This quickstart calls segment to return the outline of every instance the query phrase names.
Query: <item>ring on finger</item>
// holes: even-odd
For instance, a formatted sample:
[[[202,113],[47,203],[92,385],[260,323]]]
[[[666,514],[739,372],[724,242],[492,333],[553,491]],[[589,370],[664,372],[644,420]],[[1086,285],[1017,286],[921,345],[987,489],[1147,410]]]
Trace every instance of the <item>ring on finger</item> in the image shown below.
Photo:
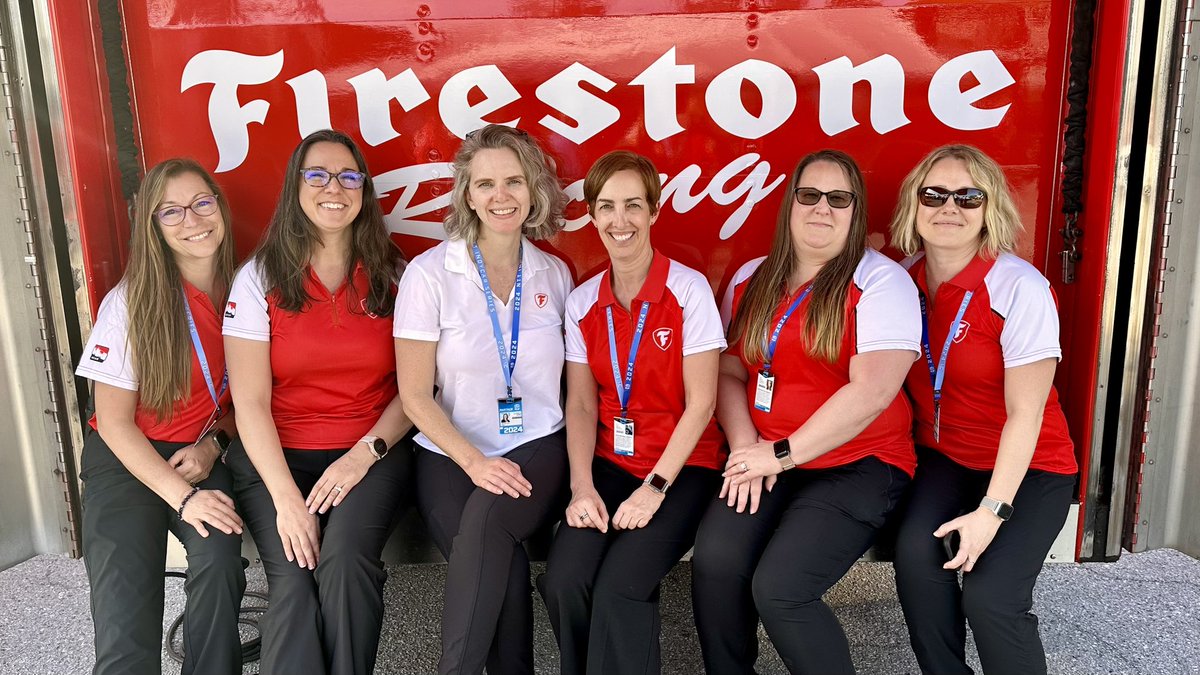
[[[334,485],[336,486],[333,486],[332,490],[338,493],[340,493],[343,491],[343,487],[338,485]]]
[[[744,461],[739,463],[739,467],[743,473],[748,472],[749,468],[746,462],[745,463]]]
[[[586,511],[579,516],[581,520],[588,520],[590,516],[589,515]]]

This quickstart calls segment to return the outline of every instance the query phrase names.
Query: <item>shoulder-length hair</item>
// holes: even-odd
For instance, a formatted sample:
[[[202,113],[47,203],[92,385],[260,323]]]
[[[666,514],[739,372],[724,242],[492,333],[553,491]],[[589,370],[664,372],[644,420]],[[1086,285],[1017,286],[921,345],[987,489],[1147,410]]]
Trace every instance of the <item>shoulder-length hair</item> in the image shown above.
[[[214,293],[222,306],[236,267],[236,257],[229,206],[222,190],[205,169],[192,159],[176,158],[160,162],[146,174],[135,197],[132,221],[130,256],[123,276],[128,308],[128,334],[132,360],[139,380],[139,406],[154,412],[161,421],[172,414],[176,402],[185,398],[191,390],[191,360],[192,346],[185,318],[183,284],[179,268],[155,218],[170,180],[191,173],[202,179],[217,202],[224,225],[224,235],[215,255]]]
[[[967,145],[947,145],[935,149],[917,164],[902,182],[898,200],[890,226],[891,244],[906,255],[913,255],[922,248],[922,241],[916,227],[919,205],[918,194],[934,164],[944,159],[957,159],[964,162],[975,186],[983,190],[986,196],[983,206],[983,227],[978,248],[985,257],[994,258],[1004,252],[1012,252],[1016,246],[1016,240],[1023,228],[1021,220],[1002,168],[994,160],[977,148]]]
[[[351,242],[346,264],[347,279],[351,279],[356,265],[362,264],[369,282],[369,290],[365,305],[366,312],[379,316],[391,316],[395,295],[393,286],[397,280],[397,263],[403,256],[387,232],[373,181],[363,155],[352,139],[341,131],[327,129],[314,132],[303,139],[290,156],[275,211],[254,253],[267,291],[275,290],[279,293],[278,307],[289,312],[300,312],[312,299],[304,289],[304,282],[313,252],[321,245],[319,233],[300,205],[300,188],[303,165],[308,151],[314,144],[326,142],[342,145],[349,150],[359,170],[365,174],[360,212],[351,225]],[[358,302],[351,302],[351,311],[358,311]],[[354,285],[349,285],[350,293],[356,293]]]
[[[766,259],[753,273],[730,327],[729,343],[742,342],[742,353],[750,363],[765,359],[765,338],[781,298],[787,293],[787,285],[797,268],[797,256],[790,226],[792,212],[796,205],[794,192],[805,169],[816,162],[830,162],[841,168],[855,197],[850,227],[844,248],[838,255],[823,266],[813,280],[805,322],[804,339],[805,347],[810,356],[832,363],[838,360],[845,329],[847,296],[855,271],[865,252],[867,244],[867,202],[864,179],[856,162],[844,152],[826,149],[806,155],[794,169],[778,215],[772,246]]]
[[[584,179],[583,191],[589,214],[594,215],[599,194],[607,181],[615,174],[621,171],[633,171],[643,184],[649,211],[652,216],[658,212],[662,189],[660,175],[650,159],[642,155],[626,150],[615,150],[605,154],[592,165]]]
[[[517,156],[530,190],[531,202],[530,212],[523,225],[525,237],[536,240],[549,238],[560,232],[564,224],[562,216],[566,198],[559,183],[554,162],[527,132],[503,125],[490,124],[467,135],[453,159],[453,188],[451,194],[451,206],[444,220],[444,227],[449,239],[462,239],[469,245],[477,242],[481,223],[477,214],[469,205],[467,199],[471,179],[470,165],[477,153],[485,149],[508,149]]]

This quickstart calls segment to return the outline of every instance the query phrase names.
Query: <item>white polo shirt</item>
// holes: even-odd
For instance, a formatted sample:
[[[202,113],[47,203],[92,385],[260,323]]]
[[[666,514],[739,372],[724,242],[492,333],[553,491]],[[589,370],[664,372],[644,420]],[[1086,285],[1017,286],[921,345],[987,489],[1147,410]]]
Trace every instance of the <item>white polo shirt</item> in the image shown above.
[[[480,276],[471,251],[463,240],[449,240],[412,259],[400,283],[394,315],[393,335],[397,338],[437,342],[435,383],[438,388],[435,399],[461,434],[486,456],[501,456],[520,445],[555,432],[564,426],[561,382],[564,359],[563,317],[567,298],[574,286],[567,264],[525,240],[522,258],[523,289],[518,354],[513,379],[513,395],[522,398],[524,431],[520,434],[500,435],[497,401],[506,395],[505,381]],[[495,304],[506,351],[511,337],[512,293]],[[441,454],[446,454],[421,432],[415,439],[420,446]]]

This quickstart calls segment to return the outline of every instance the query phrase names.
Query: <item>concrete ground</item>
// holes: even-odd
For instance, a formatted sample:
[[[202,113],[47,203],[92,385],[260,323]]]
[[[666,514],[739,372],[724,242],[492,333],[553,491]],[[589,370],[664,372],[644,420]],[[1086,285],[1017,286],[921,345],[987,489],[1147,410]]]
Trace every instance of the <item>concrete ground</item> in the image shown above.
[[[1149,675],[1200,673],[1200,561],[1170,549],[1138,554],[1128,554],[1111,564],[1057,564],[1046,566],[1036,590],[1036,608],[1052,674],[1132,673]],[[90,672],[92,653],[87,581],[81,561],[55,556],[40,556],[0,573],[0,674],[81,674]],[[861,562],[826,596],[848,634],[859,673],[899,674],[917,672],[894,589],[892,567],[889,563]],[[388,610],[376,673],[435,673],[444,564],[392,566],[386,590]],[[703,672],[688,595],[690,564],[681,562],[664,583],[662,602],[663,673],[693,674]],[[557,652],[542,604],[535,601],[538,673],[557,673]],[[764,634],[758,669],[760,673],[786,673]],[[182,609],[182,581],[169,580],[165,627]],[[265,589],[261,568],[250,569],[250,589]],[[164,656],[164,673],[178,674],[178,665]],[[256,663],[244,672],[257,673]]]

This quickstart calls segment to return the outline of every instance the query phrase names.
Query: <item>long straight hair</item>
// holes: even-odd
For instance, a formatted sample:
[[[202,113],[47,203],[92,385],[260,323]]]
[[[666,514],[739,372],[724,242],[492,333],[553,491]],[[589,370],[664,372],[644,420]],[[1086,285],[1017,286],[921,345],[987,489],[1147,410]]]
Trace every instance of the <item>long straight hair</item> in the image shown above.
[[[838,361],[845,328],[847,295],[855,271],[865,252],[867,232],[867,201],[863,176],[855,161],[846,153],[828,149],[812,153],[804,157],[795,168],[778,215],[772,246],[766,259],[754,272],[730,327],[729,343],[742,342],[742,353],[749,362],[765,360],[764,341],[781,298],[786,294],[788,281],[797,269],[797,256],[790,226],[792,212],[796,205],[794,193],[804,169],[817,162],[830,162],[841,168],[855,196],[850,227],[845,245],[841,252],[822,267],[812,282],[804,332],[804,346],[810,356],[831,363]]]
[[[340,131],[326,129],[311,133],[295,148],[288,162],[280,195],[270,222],[254,252],[266,289],[279,291],[278,307],[286,311],[299,313],[312,299],[303,287],[312,254],[321,243],[319,233],[300,205],[301,168],[308,151],[315,143],[328,142],[342,145],[350,151],[359,170],[365,174],[360,212],[351,225],[351,244],[346,263],[346,279],[351,279],[356,265],[362,263],[370,285],[365,307],[366,312],[378,316],[392,315],[395,297],[393,287],[398,278],[396,266],[403,256],[388,234],[373,182],[364,157],[352,139]],[[359,302],[350,302],[351,311],[358,311]],[[356,293],[354,285],[350,283],[349,292]]]
[[[192,159],[176,158],[159,163],[147,173],[135,197],[130,256],[123,278],[127,295],[129,344],[139,383],[139,406],[154,412],[160,421],[171,415],[177,401],[185,398],[191,390],[191,354],[193,349],[184,315],[183,281],[173,253],[167,244],[155,216],[170,181],[185,174],[193,174],[202,179],[217,202],[224,225],[224,235],[215,255],[214,289],[220,296],[218,305],[223,305],[236,265],[236,261],[229,207],[223,191],[203,167]]]

